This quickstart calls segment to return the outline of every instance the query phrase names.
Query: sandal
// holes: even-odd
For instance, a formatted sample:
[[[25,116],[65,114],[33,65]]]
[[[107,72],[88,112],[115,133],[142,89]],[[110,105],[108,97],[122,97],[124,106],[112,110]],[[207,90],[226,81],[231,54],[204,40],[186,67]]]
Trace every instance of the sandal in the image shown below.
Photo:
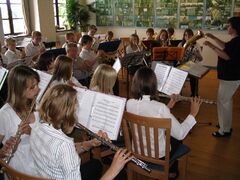
[[[212,136],[217,137],[227,137],[231,136],[231,132],[225,132],[222,134],[217,131],[215,132],[214,133],[213,131]]]

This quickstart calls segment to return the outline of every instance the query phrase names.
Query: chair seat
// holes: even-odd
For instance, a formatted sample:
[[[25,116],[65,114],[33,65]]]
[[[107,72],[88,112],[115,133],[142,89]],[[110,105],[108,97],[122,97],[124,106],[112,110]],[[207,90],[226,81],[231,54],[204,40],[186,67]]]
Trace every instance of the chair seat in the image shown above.
[[[177,149],[175,153],[174,153],[172,157],[170,157],[170,164],[176,160],[180,158],[191,151],[191,150],[187,145],[181,144],[180,144]],[[148,163],[150,169],[155,170],[163,171],[164,169],[162,165],[152,164],[153,163]]]

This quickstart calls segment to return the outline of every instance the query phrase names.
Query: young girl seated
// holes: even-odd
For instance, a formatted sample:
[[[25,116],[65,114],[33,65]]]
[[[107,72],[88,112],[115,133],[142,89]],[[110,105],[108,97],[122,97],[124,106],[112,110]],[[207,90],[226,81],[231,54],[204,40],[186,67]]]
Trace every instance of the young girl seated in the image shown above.
[[[39,80],[39,76],[37,72],[26,66],[15,66],[10,72],[8,76],[8,95],[6,104],[1,108],[0,113],[0,142],[5,143],[10,137],[15,135],[18,131],[22,134],[21,141],[18,146],[13,156],[10,161],[10,166],[19,171],[25,173],[32,175],[36,175],[35,166],[30,151],[29,136],[31,132],[30,124],[34,122],[36,117],[32,111],[31,107],[34,103],[35,99],[39,92],[39,88],[38,86]]]
[[[172,138],[179,140],[183,140],[191,129],[196,123],[195,117],[198,113],[201,102],[197,97],[192,100],[190,112],[186,119],[181,123],[175,118],[173,114],[171,114],[170,109],[166,105],[162,103],[157,101],[157,81],[156,76],[152,69],[144,67],[136,72],[133,78],[132,86],[131,87],[131,91],[133,99],[130,99],[127,101],[126,110],[131,113],[139,115],[148,117],[163,118],[171,118],[171,134]],[[165,157],[165,144],[164,131],[162,131],[162,136],[159,137],[160,140],[159,145],[159,158]],[[178,148],[179,142],[173,139],[171,143],[171,155]],[[172,170],[169,171],[177,172],[177,164],[174,165]],[[152,138],[151,142],[154,142],[154,137],[151,133],[151,138]],[[169,105],[173,106],[175,104],[171,101]],[[154,151],[151,153],[154,154]]]
[[[168,34],[167,30],[163,29],[162,28],[159,34],[156,39],[157,40],[161,42],[161,47],[165,47],[169,45]]]
[[[116,72],[110,65],[102,64],[100,65],[99,65],[95,71],[91,80],[90,87],[91,90],[93,90],[107,94],[113,94],[113,88],[116,82],[117,77],[117,73]]]
[[[35,68],[41,71],[48,72],[46,73],[52,74],[53,72],[54,62],[54,58],[55,60],[54,54],[47,52],[44,53],[39,56],[39,57],[35,66]]]
[[[149,28],[146,30],[146,34],[147,38],[143,40],[154,40],[154,29],[153,28]]]
[[[77,45],[77,42],[75,34],[72,32],[68,32],[70,33],[66,33],[65,36],[65,42],[62,46],[62,48],[65,48],[68,43],[76,43]]]
[[[86,175],[82,169],[80,173],[80,165],[81,161],[78,154],[93,147],[99,146],[100,142],[95,139],[76,144],[74,144],[73,139],[67,136],[73,129],[77,121],[75,114],[76,109],[78,105],[77,95],[77,91],[70,86],[61,84],[62,85],[57,85],[49,89],[44,96],[39,109],[40,119],[40,123],[34,123],[30,141],[33,156],[38,169],[38,175],[42,177],[54,179],[75,180],[82,178],[94,180],[100,179],[101,171],[99,171],[99,167],[96,167],[97,163],[93,164],[88,169],[88,172],[90,168],[90,174]],[[113,179],[131,158],[130,153],[126,153],[126,150],[119,150],[115,156],[112,164],[110,167],[102,177],[103,180]],[[104,138],[108,139],[105,133],[99,131],[98,134]]]
[[[12,38],[8,38],[5,40],[5,44],[8,49],[5,53],[5,57],[6,56],[8,60],[8,64],[18,61],[18,60],[23,58],[25,57],[25,53],[20,51],[21,50],[16,49],[16,40]]]
[[[132,34],[130,37],[130,43],[126,48],[126,54],[137,52],[141,51],[141,47],[139,45],[139,38],[137,34]]]
[[[78,81],[75,77],[72,76],[73,72],[73,59],[70,58],[64,55],[61,55],[57,57],[54,63],[53,74],[52,78],[50,84],[51,82],[50,86],[53,86],[59,84],[66,84],[75,86],[79,87],[83,87]]]

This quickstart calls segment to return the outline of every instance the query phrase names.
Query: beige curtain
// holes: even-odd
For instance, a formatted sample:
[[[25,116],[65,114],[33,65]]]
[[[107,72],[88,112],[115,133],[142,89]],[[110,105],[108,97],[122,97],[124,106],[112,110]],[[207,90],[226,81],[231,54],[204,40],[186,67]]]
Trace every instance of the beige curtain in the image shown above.
[[[22,0],[23,15],[24,17],[25,25],[26,33],[28,36],[31,32],[31,28],[30,15],[29,0]]]

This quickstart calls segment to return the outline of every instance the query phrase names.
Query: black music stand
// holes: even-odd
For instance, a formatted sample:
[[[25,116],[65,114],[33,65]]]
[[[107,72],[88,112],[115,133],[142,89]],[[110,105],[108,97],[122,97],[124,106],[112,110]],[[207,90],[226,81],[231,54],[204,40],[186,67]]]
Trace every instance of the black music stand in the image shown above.
[[[129,98],[129,75],[134,75],[137,70],[141,67],[144,66],[144,53],[142,52],[137,52],[133,53],[130,53],[125,55],[121,60],[122,67],[125,67],[127,70],[127,83],[126,81],[127,98]]]

